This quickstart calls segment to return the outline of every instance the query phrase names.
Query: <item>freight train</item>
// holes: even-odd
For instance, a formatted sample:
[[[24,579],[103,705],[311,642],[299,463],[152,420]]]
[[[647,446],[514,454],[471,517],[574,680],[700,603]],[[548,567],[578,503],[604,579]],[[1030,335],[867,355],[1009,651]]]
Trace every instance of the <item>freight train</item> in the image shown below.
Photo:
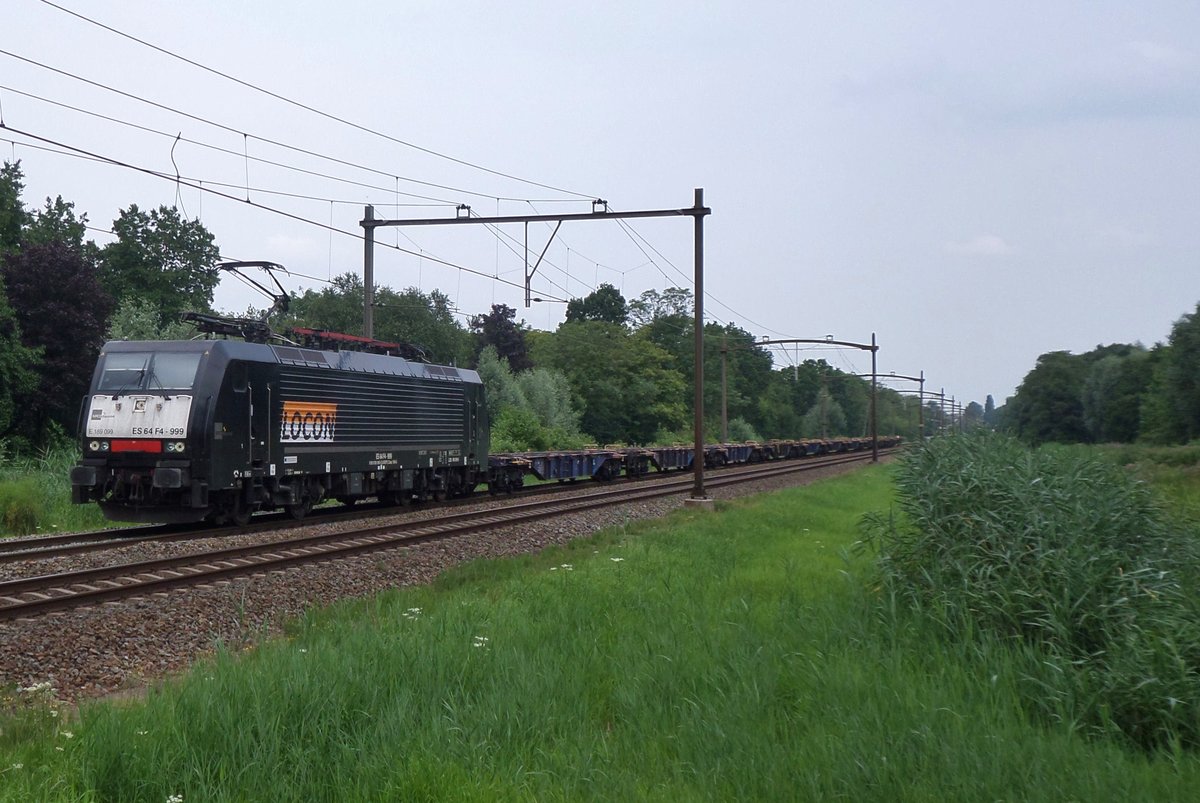
[[[199,316],[209,332],[246,335],[246,340],[112,341],[103,347],[80,415],[82,458],[70,473],[73,503],[98,503],[107,518],[124,521],[178,523],[203,520],[244,525],[255,511],[285,509],[300,519],[316,504],[330,498],[349,504],[367,497],[398,505],[468,495],[484,484],[491,493],[510,492],[521,486],[527,473],[545,479],[638,477],[652,470],[691,469],[694,449],[682,446],[489,456],[489,426],[481,380],[476,371],[425,362],[422,355],[398,344],[306,329],[291,330],[292,342],[267,342],[264,333]],[[869,438],[714,445],[705,448],[704,463],[712,466],[871,448]],[[892,446],[896,439],[881,439],[880,445]]]

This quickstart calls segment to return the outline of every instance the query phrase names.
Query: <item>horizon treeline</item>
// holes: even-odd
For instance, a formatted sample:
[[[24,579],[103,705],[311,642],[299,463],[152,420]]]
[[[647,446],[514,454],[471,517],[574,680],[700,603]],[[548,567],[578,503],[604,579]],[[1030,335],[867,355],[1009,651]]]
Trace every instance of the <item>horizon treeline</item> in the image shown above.
[[[1184,444],[1200,437],[1200,303],[1173,323],[1167,342],[1148,348],[1140,343],[1101,345],[1079,356],[1065,351],[1048,352],[1040,356],[1015,393],[999,411],[1000,427],[1029,443],[1126,443],[1141,442],[1159,445]]]

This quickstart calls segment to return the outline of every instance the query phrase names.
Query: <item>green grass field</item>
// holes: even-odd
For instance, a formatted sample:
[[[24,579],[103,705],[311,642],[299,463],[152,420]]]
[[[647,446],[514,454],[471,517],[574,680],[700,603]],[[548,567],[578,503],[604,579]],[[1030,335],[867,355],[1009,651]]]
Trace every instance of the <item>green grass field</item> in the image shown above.
[[[368,800],[1192,800],[1200,777],[1200,762],[1189,752],[1143,753],[1030,715],[1019,662],[997,644],[985,649],[944,638],[922,619],[895,608],[874,580],[872,556],[853,550],[863,512],[889,509],[893,494],[889,470],[876,468],[812,486],[721,506],[715,514],[682,512],[660,522],[635,524],[538,555],[468,564],[433,584],[311,614],[282,639],[237,655],[224,654],[135,703],[89,705],[73,720],[43,704],[26,705],[44,693],[14,692],[0,728],[0,799],[6,800]]]

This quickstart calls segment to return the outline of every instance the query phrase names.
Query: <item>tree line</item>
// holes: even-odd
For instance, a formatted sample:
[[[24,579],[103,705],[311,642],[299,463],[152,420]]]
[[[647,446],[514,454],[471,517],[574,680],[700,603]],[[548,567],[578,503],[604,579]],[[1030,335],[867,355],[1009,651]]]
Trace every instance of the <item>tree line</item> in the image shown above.
[[[1167,341],[1148,348],[1139,343],[1102,345],[1079,356],[1062,350],[1044,353],[1000,411],[1001,427],[1033,445],[1048,442],[1074,443],[1141,442],[1156,444],[1181,444],[1200,438],[1200,305],[1174,322]]]
[[[101,247],[87,238],[87,216],[59,197],[31,210],[23,202],[24,177],[18,161],[0,169],[0,440],[10,451],[35,449],[75,433],[80,406],[99,350],[106,339],[174,339],[194,334],[178,317],[184,311],[212,312],[213,292],[219,280],[219,251],[212,233],[171,206],[145,211],[134,204],[120,211],[112,226],[115,240]],[[465,316],[438,290],[375,288],[374,336],[421,346],[433,361],[477,368],[486,384],[495,450],[551,449],[615,443],[637,444],[690,442],[694,351],[691,290],[680,288],[648,291],[629,301],[608,284],[568,304],[564,322],[553,332],[532,330],[511,307],[499,303],[484,313]],[[867,435],[869,431],[870,382],[817,359],[778,369],[750,332],[732,324],[706,323],[704,333],[706,435],[711,441],[721,438],[721,363],[725,360],[728,433],[731,440]],[[278,332],[294,325],[354,333],[362,330],[363,278],[349,271],[334,278],[327,287],[291,292],[288,309],[270,321]],[[887,389],[879,389],[879,433],[915,435],[918,401]],[[940,427],[937,407],[926,410],[927,431]]]

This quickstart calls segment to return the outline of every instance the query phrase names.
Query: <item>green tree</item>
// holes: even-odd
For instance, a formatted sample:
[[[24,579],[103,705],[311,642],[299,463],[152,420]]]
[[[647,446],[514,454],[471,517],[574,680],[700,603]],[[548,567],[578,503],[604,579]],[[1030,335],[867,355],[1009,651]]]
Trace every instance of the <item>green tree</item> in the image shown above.
[[[1019,438],[1034,445],[1049,442],[1071,443],[1090,441],[1090,436],[1084,421],[1081,392],[1084,380],[1090,367],[1086,359],[1063,350],[1040,355],[1034,369],[1027,374],[1008,405],[1010,412],[1009,424]]]
[[[870,387],[869,382],[854,375],[830,368],[827,375],[828,391],[844,415],[845,422],[842,428],[836,430],[834,434],[862,437],[869,433],[870,405]]]
[[[568,322],[589,321],[598,321],[624,325],[627,321],[628,309],[626,301],[616,287],[603,282],[597,289],[582,299],[573,299],[568,302],[565,318]]]
[[[472,316],[469,323],[470,329],[477,339],[477,350],[481,351],[488,346],[494,347],[498,355],[507,362],[514,373],[532,367],[526,337],[528,326],[522,321],[519,325],[516,321],[516,310],[503,304],[493,304],[489,313],[481,315]]]
[[[725,362],[725,394],[728,420],[743,419],[757,430],[760,426],[758,396],[769,384],[773,370],[772,358],[765,349],[757,345],[753,335],[731,323],[723,326],[715,323],[705,325],[705,406],[715,420],[720,420],[722,392],[722,362]],[[694,361],[694,353],[688,361]]]
[[[879,435],[900,435],[913,438],[916,434],[919,402],[915,399],[905,397],[893,389],[880,387],[877,396],[877,411],[878,427],[877,431]]]
[[[24,187],[24,178],[19,161],[12,163],[6,161],[0,171],[0,257],[18,247],[22,239],[24,230],[29,223],[29,215],[21,199]]]
[[[573,406],[569,382],[562,373],[539,367],[515,375],[504,360],[500,359],[493,347],[487,347],[481,352],[478,362],[478,370],[485,387],[485,396],[492,427],[493,451],[522,451],[580,447],[585,440],[579,429],[579,415]]]
[[[95,269],[80,250],[58,241],[42,244],[28,244],[5,257],[0,273],[7,288],[7,294],[19,326],[22,342],[28,348],[41,350],[42,359],[37,369],[39,380],[33,395],[23,399],[9,430],[26,438],[31,445],[41,443],[54,424],[72,432],[75,427],[80,401],[86,391],[105,333],[113,302],[99,281]]]
[[[639,298],[628,303],[628,320],[636,328],[643,328],[660,319],[690,320],[693,316],[693,293],[685,288],[671,287],[662,292],[653,289],[643,292]]]
[[[1093,363],[1084,381],[1082,391],[1083,419],[1094,442],[1133,442],[1139,437],[1141,401],[1149,386],[1152,368],[1146,349],[1138,347],[1126,355],[1110,354]]]
[[[581,403],[581,428],[600,442],[650,443],[660,430],[675,430],[687,421],[687,407],[681,402],[685,386],[682,376],[673,368],[670,355],[645,339],[632,336],[621,326],[609,322],[564,322],[552,336],[536,339],[534,354],[537,364],[563,372],[570,383],[573,395]]]
[[[112,227],[118,239],[101,249],[101,278],[118,304],[131,297],[143,298],[155,306],[163,323],[169,322],[185,311],[204,311],[210,309],[214,290],[220,279],[217,263],[220,254],[212,235],[200,222],[184,219],[176,208],[163,206],[147,213],[132,205],[120,213]]]
[[[826,438],[846,433],[846,417],[841,407],[826,387],[818,391],[814,405],[803,415],[802,430],[803,437],[814,438]]]
[[[146,299],[132,297],[124,300],[113,312],[109,320],[106,335],[106,340],[178,340],[191,338],[195,333],[195,329],[189,324],[179,321],[161,323],[158,308]]]
[[[289,310],[271,324],[277,328],[296,326],[353,334],[361,332],[363,323],[364,284],[361,277],[351,271],[334,277],[329,285],[318,292],[310,288],[301,293],[290,293]]]
[[[993,429],[997,427],[999,420],[994,400],[992,395],[988,394],[984,403],[983,421],[985,425]]]
[[[39,375],[36,368],[41,363],[41,349],[25,346],[21,339],[19,325],[8,300],[2,278],[0,278],[0,436],[11,432],[19,405],[26,403],[33,397],[39,382]]]
[[[95,263],[99,252],[94,243],[86,241],[87,213],[76,215],[73,203],[64,201],[60,195],[53,200],[47,198],[44,207],[32,214],[23,234],[23,241],[31,243],[59,242],[78,249],[89,249],[87,257]]]
[[[762,435],[767,438],[801,438],[803,412],[807,407],[797,405],[795,387],[797,383],[793,377],[793,372],[790,368],[774,372],[764,390],[757,396],[757,419],[760,423]]]
[[[375,336],[382,340],[414,344],[422,347],[434,362],[468,365],[474,355],[474,342],[469,332],[456,321],[449,297],[435,289],[427,294],[414,287],[399,293],[383,286],[376,291]]]
[[[1197,304],[1196,310],[1183,316],[1174,323],[1168,341],[1168,349],[1164,360],[1166,403],[1175,422],[1174,428],[1181,440],[1188,441],[1200,437],[1200,304]]]
[[[984,425],[984,407],[977,402],[971,401],[966,406],[963,411],[963,418],[964,426],[968,429],[974,429]]]
[[[511,370],[507,363],[499,357],[494,347],[488,346],[483,349],[478,357],[476,370],[479,374],[485,390],[485,401],[490,421],[494,428],[502,410],[509,407],[523,409],[528,408],[528,403]]]
[[[1167,369],[1169,347],[1164,344],[1156,344],[1147,357],[1149,380],[1139,408],[1139,439],[1152,443],[1167,444],[1182,442],[1185,438],[1179,418],[1175,416],[1169,395]]]

